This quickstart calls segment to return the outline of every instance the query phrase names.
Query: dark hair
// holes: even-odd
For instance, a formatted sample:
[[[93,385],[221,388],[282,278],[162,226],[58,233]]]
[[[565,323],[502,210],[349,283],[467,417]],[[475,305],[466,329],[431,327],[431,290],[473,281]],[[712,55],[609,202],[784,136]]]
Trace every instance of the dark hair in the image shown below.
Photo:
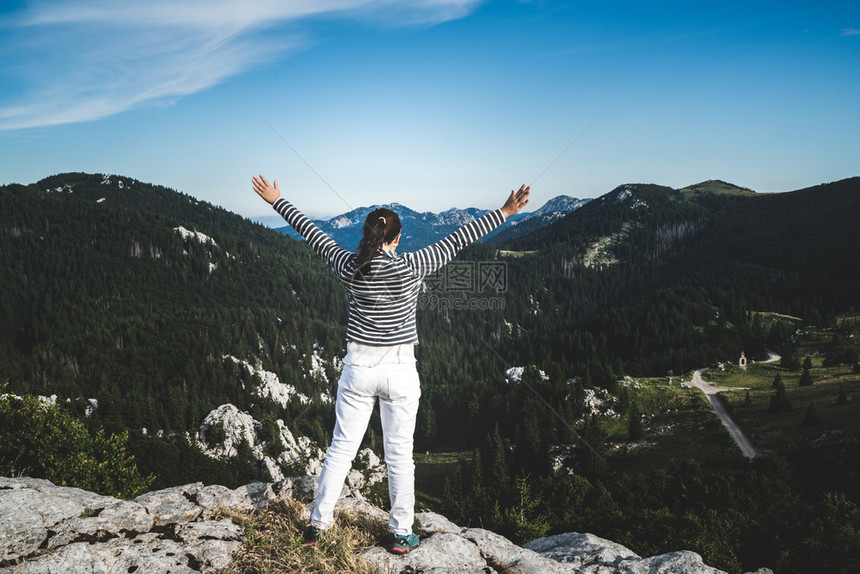
[[[355,263],[356,267],[356,275],[369,275],[371,261],[384,244],[392,242],[400,234],[402,226],[399,216],[392,210],[385,208],[377,208],[368,214],[363,226],[363,235],[358,247],[358,252]]]

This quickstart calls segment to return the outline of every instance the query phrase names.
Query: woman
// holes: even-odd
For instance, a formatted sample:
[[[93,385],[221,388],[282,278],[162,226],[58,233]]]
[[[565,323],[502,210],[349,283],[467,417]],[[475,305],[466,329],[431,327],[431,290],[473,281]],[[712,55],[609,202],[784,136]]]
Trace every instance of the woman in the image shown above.
[[[277,181],[272,185],[261,175],[252,179],[254,190],[276,210],[308,243],[323,259],[346,287],[349,297],[349,313],[347,329],[347,350],[336,398],[336,423],[331,444],[326,453],[315,496],[310,526],[302,535],[312,545],[332,525],[334,508],[368,425],[375,401],[379,399],[391,507],[389,525],[395,541],[387,547],[390,552],[404,554],[418,546],[419,539],[412,531],[414,516],[414,486],[413,437],[420,394],[419,377],[415,366],[414,347],[418,342],[415,319],[417,303],[423,278],[445,265],[464,247],[496,228],[527,205],[530,189],[524,185],[516,192],[512,191],[502,207],[466,225],[437,243],[413,253],[395,254],[401,235],[401,221],[395,212],[382,208],[372,211],[365,220],[358,253],[346,251],[280,195]]]

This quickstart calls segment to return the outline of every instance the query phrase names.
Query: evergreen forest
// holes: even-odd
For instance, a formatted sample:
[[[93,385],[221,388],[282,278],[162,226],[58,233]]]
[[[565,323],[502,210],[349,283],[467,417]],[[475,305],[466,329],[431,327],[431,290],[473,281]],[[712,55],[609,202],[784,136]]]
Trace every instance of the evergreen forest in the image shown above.
[[[860,177],[784,193],[762,194],[716,180],[681,189],[639,184],[622,185],[549,226],[510,241],[472,245],[427,282],[418,309],[418,364],[423,397],[415,437],[419,504],[464,525],[485,526],[519,543],[557,532],[590,532],[626,545],[642,556],[684,549],[700,552],[705,562],[734,574],[768,566],[776,572],[860,571],[860,366],[860,224]],[[199,481],[234,486],[270,478],[245,448],[233,459],[210,459],[192,439],[206,414],[227,402],[252,415],[268,433],[277,419],[325,449],[334,426],[333,397],[343,354],[348,301],[341,285],[305,244],[175,190],[112,175],[72,173],[53,176],[32,185],[0,186],[0,381],[5,393],[28,397],[56,395],[61,420],[89,430],[94,452],[106,452],[124,478],[90,480],[122,493]],[[48,461],[21,454],[22,417],[0,404],[0,471],[55,477]],[[741,455],[701,392],[683,385],[702,368],[714,383],[736,388],[719,397],[759,452],[752,460]],[[261,381],[232,358],[269,370],[311,400],[282,404],[251,393]],[[383,452],[378,417],[372,420],[364,445]],[[753,361],[746,371],[737,365],[741,351]],[[386,504],[385,486],[379,485],[377,503]]]

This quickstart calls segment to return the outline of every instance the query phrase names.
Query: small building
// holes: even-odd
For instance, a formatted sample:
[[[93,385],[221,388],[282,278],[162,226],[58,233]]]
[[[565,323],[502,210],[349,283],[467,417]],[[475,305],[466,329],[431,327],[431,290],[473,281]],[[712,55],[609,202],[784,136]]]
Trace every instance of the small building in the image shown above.
[[[747,368],[747,357],[746,359],[745,354],[742,350],[738,363],[738,364],[740,368],[746,370]]]

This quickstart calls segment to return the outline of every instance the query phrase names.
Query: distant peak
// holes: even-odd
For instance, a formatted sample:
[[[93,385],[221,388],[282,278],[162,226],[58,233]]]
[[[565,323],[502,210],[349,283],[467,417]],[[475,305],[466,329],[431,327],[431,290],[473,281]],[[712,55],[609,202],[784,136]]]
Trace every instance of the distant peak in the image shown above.
[[[700,193],[708,193],[734,195],[751,195],[757,193],[749,188],[743,187],[721,180],[715,179],[711,179],[682,188],[680,191],[687,194]]]

